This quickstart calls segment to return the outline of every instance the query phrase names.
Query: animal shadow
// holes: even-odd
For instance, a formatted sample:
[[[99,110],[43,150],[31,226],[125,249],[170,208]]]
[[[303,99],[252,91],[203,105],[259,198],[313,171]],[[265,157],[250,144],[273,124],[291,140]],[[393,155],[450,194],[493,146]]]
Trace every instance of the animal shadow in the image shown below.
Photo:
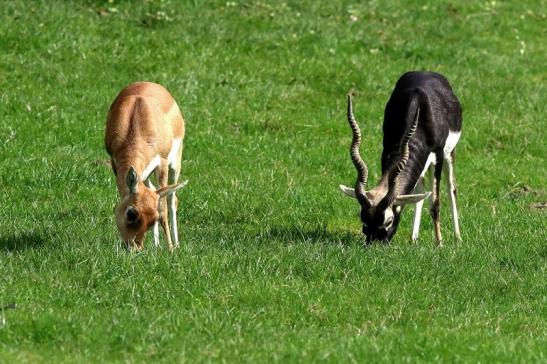
[[[33,232],[31,233],[27,233],[6,235],[0,236],[0,251],[9,252],[23,251],[25,250],[38,248],[42,246],[46,243],[45,237],[39,233]]]
[[[304,226],[285,226],[275,226],[267,230],[265,234],[265,238],[276,239],[280,239],[292,242],[317,243],[352,245],[357,241],[356,234],[345,231],[334,231],[324,226],[312,226],[308,227]]]

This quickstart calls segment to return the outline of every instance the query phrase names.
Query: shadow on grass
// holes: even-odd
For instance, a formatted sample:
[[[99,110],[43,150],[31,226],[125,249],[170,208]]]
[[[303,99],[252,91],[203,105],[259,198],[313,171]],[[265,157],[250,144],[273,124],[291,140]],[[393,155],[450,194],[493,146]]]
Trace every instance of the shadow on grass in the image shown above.
[[[362,244],[362,242],[357,234],[347,231],[333,231],[324,226],[307,227],[303,226],[276,226],[272,227],[265,232],[263,237],[271,239],[282,240],[293,243],[295,242],[316,243],[349,245],[353,245],[357,243]]]
[[[24,250],[38,248],[42,246],[46,243],[45,237],[41,234],[33,232],[34,233],[30,233],[14,234],[10,235],[0,236],[0,251],[9,252],[23,251]]]

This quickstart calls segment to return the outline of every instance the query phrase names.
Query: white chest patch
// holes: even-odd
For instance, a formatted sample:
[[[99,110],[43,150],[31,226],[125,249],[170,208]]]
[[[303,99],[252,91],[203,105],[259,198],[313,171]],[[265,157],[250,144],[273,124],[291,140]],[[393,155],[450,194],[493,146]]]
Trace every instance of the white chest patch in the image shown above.
[[[172,143],[172,147],[168,155],[168,162],[170,165],[174,163],[178,152],[180,147],[181,147],[182,141],[181,137],[176,139],[173,139]]]
[[[455,147],[459,140],[461,133],[462,132],[457,132],[449,131],[449,134],[446,140],[445,145],[443,151],[445,157],[448,157]]]
[[[149,163],[145,168],[143,171],[141,178],[142,181],[146,181],[150,175],[159,165],[161,160],[159,155],[156,155]]]

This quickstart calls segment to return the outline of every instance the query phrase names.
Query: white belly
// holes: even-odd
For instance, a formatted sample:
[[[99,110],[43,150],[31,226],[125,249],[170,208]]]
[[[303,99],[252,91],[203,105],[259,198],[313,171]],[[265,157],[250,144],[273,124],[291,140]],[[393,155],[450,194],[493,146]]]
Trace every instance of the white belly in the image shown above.
[[[149,163],[145,168],[142,173],[141,179],[142,181],[146,181],[152,172],[160,165],[161,159],[159,155],[156,155]]]
[[[421,174],[422,179],[423,178],[429,167],[432,163],[434,166],[435,162],[435,155],[434,153],[430,153],[427,160],[424,168]]]
[[[445,145],[443,149],[443,155],[445,159],[448,158],[458,142],[461,134],[461,132],[457,132],[449,131],[449,134],[445,142]],[[436,158],[434,153],[430,153],[427,160],[424,168],[421,174],[421,177],[425,177],[424,176],[431,164],[436,165]]]
[[[149,163],[144,169],[141,177],[142,181],[146,181],[148,178],[161,163],[161,159],[160,155],[156,155]],[[168,162],[170,166],[175,162],[177,155],[182,143],[182,138],[173,139],[171,149],[168,155]]]
[[[177,156],[177,154],[180,148],[182,143],[182,139],[181,138],[177,138],[172,140],[172,147],[169,153],[168,157],[168,161],[169,165],[170,165],[174,164]]]

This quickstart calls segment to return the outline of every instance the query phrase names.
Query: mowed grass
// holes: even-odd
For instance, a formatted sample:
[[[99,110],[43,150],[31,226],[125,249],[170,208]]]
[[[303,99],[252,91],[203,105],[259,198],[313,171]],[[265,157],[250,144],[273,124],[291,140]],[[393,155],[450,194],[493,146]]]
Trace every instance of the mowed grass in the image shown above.
[[[405,7],[398,1],[179,2],[167,1],[114,1],[9,1],[0,6],[0,194],[0,308],[15,303],[16,309],[0,309],[0,362],[360,362],[546,362],[547,320],[545,200],[545,116],[546,84],[545,1],[406,2]],[[355,110],[364,134],[362,153],[371,169],[370,184],[378,180],[383,109],[398,77],[407,70],[431,70],[446,74],[464,107],[464,131],[457,149],[456,173],[463,243],[453,241],[446,194],[441,199],[444,248],[435,247],[431,219],[424,213],[420,241],[410,243],[412,208],[405,211],[398,233],[389,246],[363,247],[356,202],[339,195],[338,183],[352,184],[356,175],[347,154],[351,136],[345,117],[345,92],[356,89]],[[118,198],[102,140],[107,109],[121,87],[140,79],[164,84],[176,98],[188,123],[182,177],[191,181],[179,195],[182,247],[173,254],[153,247],[149,236],[144,253],[126,253],[121,247],[111,212]]]

